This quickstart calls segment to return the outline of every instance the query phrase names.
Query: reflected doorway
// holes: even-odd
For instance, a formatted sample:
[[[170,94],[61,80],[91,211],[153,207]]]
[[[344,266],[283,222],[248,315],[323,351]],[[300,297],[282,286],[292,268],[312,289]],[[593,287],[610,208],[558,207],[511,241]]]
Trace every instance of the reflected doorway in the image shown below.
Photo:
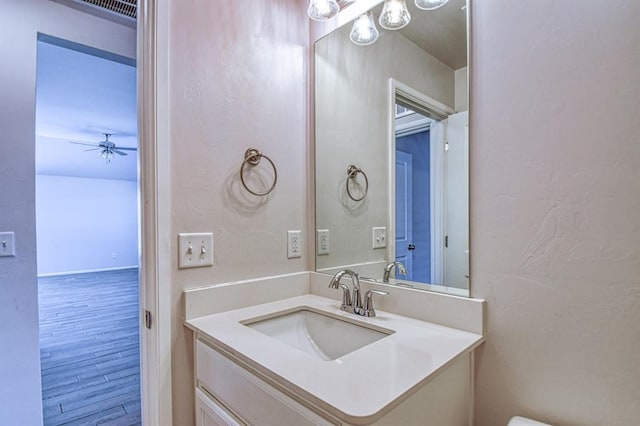
[[[407,270],[405,280],[437,284],[449,287],[468,288],[468,147],[467,112],[431,117],[404,103],[400,100],[395,107],[395,260],[401,262]]]

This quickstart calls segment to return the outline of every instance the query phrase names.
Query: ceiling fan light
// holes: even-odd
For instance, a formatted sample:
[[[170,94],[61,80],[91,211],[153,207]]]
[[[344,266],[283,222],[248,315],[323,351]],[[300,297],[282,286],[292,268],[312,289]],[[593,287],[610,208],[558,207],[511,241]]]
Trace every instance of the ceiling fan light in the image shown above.
[[[100,158],[105,159],[107,163],[110,163],[111,160],[114,156],[113,152],[110,149],[106,148],[100,152]]]
[[[449,0],[415,0],[415,4],[419,9],[426,10],[434,10],[439,8],[445,5]]]
[[[379,24],[384,28],[388,30],[397,30],[402,28],[409,24],[411,17],[405,0],[385,0],[382,12],[379,18]]]

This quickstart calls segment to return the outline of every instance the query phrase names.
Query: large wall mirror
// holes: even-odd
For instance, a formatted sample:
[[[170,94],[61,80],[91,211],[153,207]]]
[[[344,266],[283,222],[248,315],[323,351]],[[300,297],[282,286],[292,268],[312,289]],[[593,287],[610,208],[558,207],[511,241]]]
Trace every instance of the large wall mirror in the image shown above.
[[[358,272],[361,277],[391,284],[469,296],[468,191],[468,70],[467,37],[468,6],[466,0],[451,0],[436,10],[419,10],[412,0],[407,0],[411,21],[401,30],[386,30],[378,24],[382,2],[371,10],[379,35],[376,41],[368,45],[359,45],[351,41],[354,22],[341,26],[315,43],[315,136],[316,180],[316,271],[332,274],[345,267]]]

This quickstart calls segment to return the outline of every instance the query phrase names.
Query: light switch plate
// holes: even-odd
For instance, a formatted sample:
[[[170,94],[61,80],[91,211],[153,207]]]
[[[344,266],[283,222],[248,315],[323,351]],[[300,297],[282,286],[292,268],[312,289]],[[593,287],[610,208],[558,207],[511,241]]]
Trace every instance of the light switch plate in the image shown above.
[[[213,233],[180,233],[178,236],[178,268],[189,268],[213,266]]]
[[[330,231],[327,229],[317,229],[317,255],[328,255],[330,252]]]
[[[0,257],[11,257],[15,256],[15,232],[0,232]]]
[[[386,248],[386,227],[372,227],[372,248],[376,249],[377,248]]]
[[[293,258],[297,258],[301,257],[302,253],[302,249],[301,230],[289,230],[287,236],[288,236],[287,241],[287,256],[289,259]]]

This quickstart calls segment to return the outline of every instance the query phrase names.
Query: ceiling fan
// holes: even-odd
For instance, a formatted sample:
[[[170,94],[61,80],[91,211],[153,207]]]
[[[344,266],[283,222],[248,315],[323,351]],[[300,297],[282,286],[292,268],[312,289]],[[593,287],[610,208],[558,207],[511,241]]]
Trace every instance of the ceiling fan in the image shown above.
[[[125,147],[118,147],[108,139],[113,135],[109,133],[103,133],[105,140],[100,142],[97,144],[84,143],[84,142],[69,141],[70,143],[83,145],[92,147],[94,148],[84,150],[87,151],[91,151],[100,150],[99,156],[107,161],[107,165],[113,159],[115,154],[122,156],[129,155],[125,151],[137,151],[137,148]]]

